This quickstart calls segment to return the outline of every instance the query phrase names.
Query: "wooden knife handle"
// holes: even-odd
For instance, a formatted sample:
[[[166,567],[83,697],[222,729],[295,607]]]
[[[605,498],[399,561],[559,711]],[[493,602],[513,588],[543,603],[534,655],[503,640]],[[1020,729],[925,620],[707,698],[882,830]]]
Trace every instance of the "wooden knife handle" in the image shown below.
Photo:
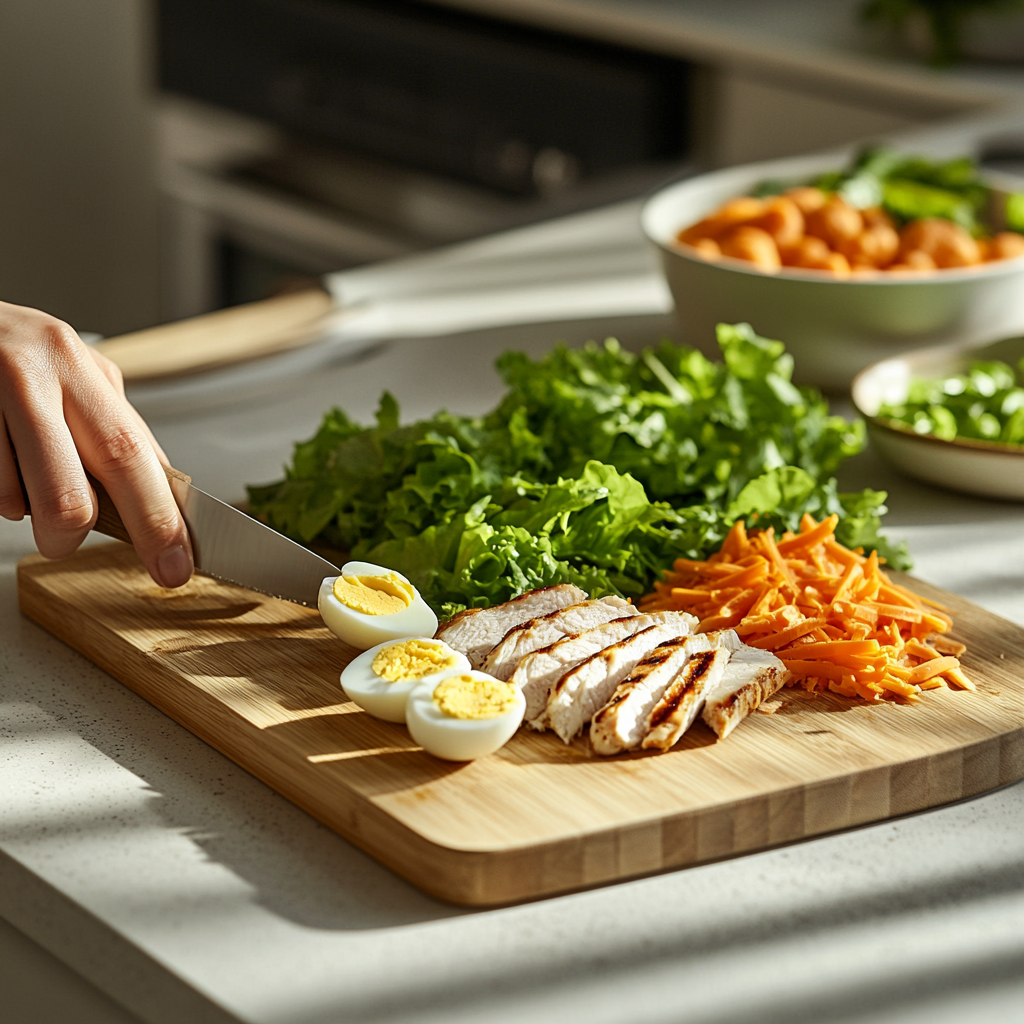
[[[97,495],[98,515],[93,531],[130,544],[132,541],[117,509],[107,491],[92,475],[87,473],[87,477]],[[163,466],[164,472],[169,482],[179,481],[190,484],[191,477],[171,467]],[[29,498],[18,466],[18,475],[22,490],[26,514],[31,515]]]

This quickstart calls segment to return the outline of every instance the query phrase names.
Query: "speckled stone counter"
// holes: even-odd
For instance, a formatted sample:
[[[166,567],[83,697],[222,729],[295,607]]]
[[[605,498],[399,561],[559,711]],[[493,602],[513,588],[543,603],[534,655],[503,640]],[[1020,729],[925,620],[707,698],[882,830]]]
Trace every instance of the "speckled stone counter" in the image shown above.
[[[778,1021],[993,1022],[1019,1019],[1024,1001],[1024,786],[1018,785],[943,809],[738,859],[507,909],[468,912],[435,902],[389,873],[17,613],[15,561],[32,548],[29,524],[0,523],[0,915],[145,1022],[240,1020],[265,1024],[332,1022],[543,1022]],[[461,411],[485,409],[499,391],[491,359],[512,341],[533,351],[591,328],[583,325],[393,345],[282,391],[276,401],[153,423],[174,462],[226,499],[238,499],[242,481],[271,478],[287,455],[289,441],[308,433],[333,401],[366,418],[386,384],[414,417],[443,405]],[[869,454],[849,464],[845,483],[891,488],[889,531],[909,538],[921,576],[1024,624],[1024,510],[1017,506],[970,500],[898,480]],[[623,326],[626,341],[640,344],[672,325],[654,318]]]

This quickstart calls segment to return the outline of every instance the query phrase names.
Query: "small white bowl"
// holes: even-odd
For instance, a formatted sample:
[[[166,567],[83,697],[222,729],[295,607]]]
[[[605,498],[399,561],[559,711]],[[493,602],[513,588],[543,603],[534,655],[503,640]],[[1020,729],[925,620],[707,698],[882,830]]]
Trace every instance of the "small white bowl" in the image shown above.
[[[1024,501],[1024,449],[969,439],[943,440],[930,435],[922,435],[877,415],[882,405],[900,403],[906,399],[912,378],[942,377],[963,372],[976,360],[1001,360],[1013,365],[1024,355],[1024,337],[1001,340],[981,347],[960,345],[931,348],[882,361],[861,372],[854,381],[852,391],[854,406],[866,420],[871,443],[887,460],[910,476],[957,491],[986,497]]]
[[[977,268],[938,271],[927,275],[888,274],[839,280],[824,272],[786,268],[769,274],[744,261],[726,258],[709,262],[675,241],[676,235],[730,199],[749,194],[762,180],[803,180],[846,165],[850,155],[833,153],[743,166],[706,174],[668,186],[648,200],[641,215],[644,232],[657,249],[675,303],[684,341],[716,356],[714,327],[718,322],[749,322],[760,335],[783,341],[795,359],[795,379],[831,390],[846,390],[858,371],[883,358],[914,348],[1012,335],[1024,331],[1024,257],[990,263]]]

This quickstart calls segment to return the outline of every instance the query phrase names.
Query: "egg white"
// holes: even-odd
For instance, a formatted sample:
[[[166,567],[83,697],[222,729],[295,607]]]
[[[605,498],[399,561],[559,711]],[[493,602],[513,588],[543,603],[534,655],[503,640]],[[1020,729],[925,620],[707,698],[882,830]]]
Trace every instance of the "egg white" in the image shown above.
[[[389,722],[404,723],[406,719],[406,705],[408,696],[417,685],[428,684],[435,686],[444,678],[470,670],[470,662],[466,656],[454,650],[442,641],[420,636],[388,640],[360,654],[342,672],[340,678],[341,685],[348,697],[364,710],[374,716]],[[373,661],[379,651],[407,639],[421,639],[457,658],[454,667],[422,677],[392,682],[376,674],[372,668]]]
[[[485,673],[475,670],[467,672],[446,672],[437,680],[424,682],[413,689],[406,702],[406,722],[412,738],[429,753],[439,758],[454,761],[469,761],[493,753],[502,747],[516,732],[524,717],[526,702],[521,690],[515,689],[515,705],[509,712],[487,719],[459,719],[444,714],[433,701],[433,693],[439,683],[452,675],[463,674],[482,679],[494,679]]]
[[[334,596],[334,584],[336,577],[327,577],[322,582],[318,597],[318,608],[325,623],[336,636],[356,649],[365,650],[386,641],[415,636],[434,636],[439,620],[415,588],[413,602],[401,611],[388,615],[368,615],[347,607]],[[391,574],[408,583],[403,575],[381,566],[353,560],[342,567],[342,575],[383,576]]]

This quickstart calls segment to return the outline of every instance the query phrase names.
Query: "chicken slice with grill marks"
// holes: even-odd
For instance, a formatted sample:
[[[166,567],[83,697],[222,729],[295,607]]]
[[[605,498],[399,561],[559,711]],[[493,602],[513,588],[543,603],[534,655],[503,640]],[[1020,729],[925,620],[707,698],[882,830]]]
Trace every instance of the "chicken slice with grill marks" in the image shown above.
[[[730,659],[719,682],[707,691],[703,713],[704,720],[716,733],[719,739],[725,739],[740,722],[763,702],[775,694],[787,681],[789,674],[783,662],[770,652],[750,647],[742,643],[733,630],[725,630],[722,646],[730,648]]]
[[[612,755],[640,746],[648,730],[650,713],[668,689],[697,655],[712,650],[717,639],[707,634],[697,634],[661,644],[643,658],[624,681],[619,683],[611,699],[597,713],[591,722],[590,737],[594,751],[601,755]]]
[[[551,612],[541,617],[531,619],[511,629],[482,662],[482,670],[502,680],[508,681],[523,657],[541,648],[546,647],[569,635],[573,635],[618,618],[639,615],[637,609],[628,602],[615,595],[596,600],[584,602]]]
[[[665,751],[671,749],[696,718],[704,704],[706,693],[717,685],[725,671],[731,652],[722,646],[694,655],[651,711],[647,720],[648,731],[642,742],[643,749],[654,749]]]
[[[620,682],[627,677],[646,654],[665,641],[688,635],[690,631],[690,617],[683,613],[677,613],[678,619],[649,627],[591,656],[561,677],[549,696],[544,720],[567,744],[609,699]]]
[[[587,593],[572,584],[559,584],[526,592],[513,600],[483,609],[467,609],[440,626],[435,635],[454,649],[466,655],[474,668],[479,668],[484,659],[511,629],[528,620],[586,600]]]
[[[510,680],[522,690],[527,704],[525,722],[543,731],[543,721],[549,695],[561,676],[592,655],[650,626],[670,621],[678,623],[678,612],[654,612],[619,618],[574,635],[565,637],[550,645],[525,656],[518,664]],[[690,616],[690,626],[696,625],[697,619]]]

